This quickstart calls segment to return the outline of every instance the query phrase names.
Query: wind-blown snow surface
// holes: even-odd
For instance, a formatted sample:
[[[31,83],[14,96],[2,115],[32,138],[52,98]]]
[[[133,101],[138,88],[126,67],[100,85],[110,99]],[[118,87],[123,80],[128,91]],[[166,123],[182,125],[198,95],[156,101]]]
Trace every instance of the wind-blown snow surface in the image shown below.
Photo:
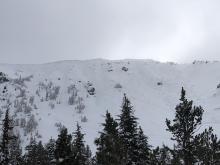
[[[166,131],[165,118],[173,119],[175,107],[179,102],[181,88],[183,85],[187,92],[187,97],[194,100],[194,104],[203,106],[205,112],[202,126],[199,131],[210,125],[214,127],[216,133],[219,133],[220,125],[220,89],[216,88],[220,81],[220,63],[218,62],[187,64],[161,63],[148,60],[125,60],[119,61],[97,60],[89,60],[87,61],[66,61],[37,65],[14,65],[0,64],[0,71],[8,75],[10,81],[0,85],[2,91],[6,85],[8,90],[7,94],[0,94],[4,97],[10,98],[10,102],[12,102],[11,111],[12,116],[16,110],[15,100],[27,102],[30,107],[36,107],[29,112],[24,112],[24,108],[18,112],[13,118],[18,119],[25,118],[27,121],[33,113],[38,124],[37,128],[25,135],[23,128],[17,127],[21,132],[21,136],[25,146],[31,135],[33,136],[38,132],[42,137],[38,136],[43,142],[47,142],[50,137],[56,138],[58,133],[55,123],[61,123],[69,129],[69,132],[74,132],[77,121],[82,126],[86,141],[91,147],[95,151],[94,140],[98,135],[98,131],[102,129],[101,124],[104,120],[103,116],[107,110],[113,114],[116,119],[120,112],[123,95],[125,92],[133,105],[140,124],[149,138],[149,142],[154,146],[165,144],[172,145],[170,139],[171,135]],[[86,106],[82,113],[78,113],[75,108],[78,104],[72,105],[67,104],[69,98],[68,87],[74,85],[77,90],[77,97],[83,98],[82,103]],[[48,84],[52,81],[52,85],[47,88],[52,88],[53,86],[60,87],[59,93],[56,98],[46,99],[44,88],[41,88],[39,84]],[[87,91],[93,87],[96,89],[93,95]],[[34,103],[30,104],[28,100],[34,96]],[[88,122],[82,122],[81,119],[86,116]],[[1,105],[5,105],[5,101],[1,101]],[[114,87],[117,83],[118,88]],[[55,107],[51,108],[52,103]]]

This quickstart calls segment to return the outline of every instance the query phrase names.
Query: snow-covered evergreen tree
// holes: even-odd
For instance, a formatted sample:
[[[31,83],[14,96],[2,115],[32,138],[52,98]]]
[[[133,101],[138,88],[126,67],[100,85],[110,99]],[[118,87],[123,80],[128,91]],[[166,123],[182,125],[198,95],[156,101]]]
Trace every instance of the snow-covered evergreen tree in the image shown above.
[[[45,145],[45,149],[47,153],[48,158],[50,163],[56,162],[55,156],[56,142],[54,139],[50,138],[49,142]]]
[[[26,164],[28,163],[33,164],[37,163],[37,156],[36,158],[37,152],[37,143],[35,139],[31,137],[29,144],[25,147],[26,152],[24,157],[25,161],[25,165]]]
[[[26,151],[27,151],[24,157],[25,158],[24,162],[25,160],[25,165],[40,165],[38,164],[43,165],[48,165],[49,163],[49,161],[46,150],[45,150],[44,146],[43,146],[41,141],[37,143],[35,139],[32,138],[30,141],[29,145],[26,147]]]
[[[67,165],[70,161],[72,156],[72,147],[71,145],[72,137],[68,132],[67,128],[63,128],[62,130],[61,128],[60,134],[59,132],[58,139],[56,141],[55,156],[57,164],[63,165]]]
[[[141,127],[139,127],[138,134],[138,160],[137,165],[144,165],[152,163],[150,161],[150,147],[148,143],[148,139],[146,135],[144,133]]]
[[[113,118],[109,112],[106,112],[105,119],[105,123],[102,124],[103,128],[103,131],[99,132],[100,136],[95,141],[96,146],[97,144],[97,148],[96,157],[97,165],[119,165],[123,164],[122,158],[122,154],[121,149],[122,151],[122,145],[118,130],[118,124]]]
[[[195,137],[197,146],[196,153],[198,160],[198,161],[203,163],[204,164],[209,164],[211,165],[220,164],[220,142],[216,135],[213,133],[213,129],[212,127],[208,127],[210,128],[204,130],[203,132],[199,134]]]
[[[2,137],[0,147],[1,147],[0,152],[1,152],[0,155],[0,164],[4,165],[8,165],[10,161],[10,145],[13,139],[14,140],[16,138],[13,133],[13,121],[14,120],[10,119],[9,112],[9,106],[11,105],[7,105],[7,108],[5,114],[5,118],[3,119],[2,128]]]
[[[170,120],[166,119],[167,131],[171,132],[173,136],[172,140],[176,141],[177,143],[177,150],[180,155],[179,155],[182,159],[184,163],[184,165],[190,165],[196,162],[195,153],[196,148],[195,141],[195,132],[198,127],[201,123],[202,120],[203,110],[201,106],[197,107],[198,106],[193,106],[193,101],[188,101],[185,96],[186,92],[182,87],[180,102],[181,103],[176,106],[176,112],[172,124]]]
[[[72,149],[73,155],[72,159],[73,165],[89,165],[89,159],[91,159],[87,156],[89,156],[89,150],[88,146],[86,149],[84,142],[85,144],[84,139],[84,134],[82,134],[81,129],[81,128],[77,122],[77,127],[75,132],[74,133],[73,138],[74,136],[73,143],[73,147]]]
[[[136,164],[137,163],[139,159],[138,157],[139,153],[138,148],[138,124],[137,119],[134,115],[134,111],[129,99],[124,94],[123,102],[122,106],[121,113],[119,116],[119,130],[120,138],[122,139],[123,147],[122,151],[123,155],[123,162],[126,164],[124,165],[129,165]]]
[[[16,137],[12,139],[9,145],[10,152],[9,155],[9,159],[10,161],[9,160],[10,163],[8,164],[13,165],[22,165],[23,162],[22,151],[21,145],[20,134],[18,134],[15,136]]]

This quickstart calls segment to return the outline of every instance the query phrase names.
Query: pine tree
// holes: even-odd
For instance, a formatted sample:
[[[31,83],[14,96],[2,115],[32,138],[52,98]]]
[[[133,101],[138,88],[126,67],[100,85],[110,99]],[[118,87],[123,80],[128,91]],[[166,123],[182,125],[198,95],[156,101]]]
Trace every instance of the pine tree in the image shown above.
[[[107,110],[105,118],[105,123],[102,124],[103,128],[104,127],[102,132],[98,133],[100,134],[100,137],[95,140],[95,144],[97,145],[97,149],[96,156],[97,165],[119,165],[123,164],[122,160],[121,147],[122,146],[120,137],[119,136],[118,128],[118,124],[113,118],[109,112]]]
[[[10,148],[10,152],[9,156],[10,162],[9,160],[10,164],[11,165],[22,165],[23,163],[22,153],[22,149],[20,144],[21,142],[20,138],[20,134],[17,134],[15,138],[13,138],[9,146]]]
[[[170,150],[172,157],[171,161],[171,165],[180,165],[181,164],[180,155],[178,152],[179,151],[175,148],[177,148],[175,144],[173,149],[170,149]]]
[[[171,156],[170,149],[166,146],[164,144],[162,148],[160,148],[160,164],[164,165],[168,165],[171,164]]]
[[[152,150],[151,154],[150,155],[150,165],[171,165],[176,165],[175,163],[173,164],[172,161],[171,155],[171,151],[167,146],[163,145],[162,148],[158,147]]]
[[[7,107],[4,120],[3,121],[3,128],[2,126],[3,132],[2,136],[1,149],[1,163],[3,164],[18,165],[22,163],[22,152],[20,144],[20,138],[19,134],[15,135],[14,132],[14,124],[13,119],[10,118],[9,113],[9,108],[10,104],[9,104],[5,107]]]
[[[41,141],[37,143],[35,139],[31,139],[29,144],[26,148],[27,153],[26,153],[24,157],[25,157],[25,164],[28,165],[47,165],[49,164],[49,160],[47,156],[47,153]]]
[[[38,164],[43,165],[48,165],[50,162],[48,157],[47,152],[44,147],[41,141],[39,141],[37,145],[37,152],[38,162],[41,162]]]
[[[143,165],[150,164],[150,147],[148,143],[148,139],[147,136],[145,136],[143,131],[141,127],[139,127],[138,136],[138,159],[139,157],[137,164],[138,165]]]
[[[120,138],[122,139],[123,147],[122,151],[123,155],[123,161],[125,165],[130,165],[135,164],[137,163],[139,159],[138,142],[138,129],[137,124],[138,126],[137,119],[134,115],[134,111],[132,106],[126,95],[124,95],[121,113],[119,116],[119,130]]]
[[[93,165],[92,162],[93,164],[92,159],[92,153],[89,146],[90,145],[86,145],[85,152],[86,161],[85,164],[88,165]]]
[[[37,143],[35,139],[31,137],[31,138],[29,143],[30,144],[25,147],[26,153],[24,156],[24,160],[26,165],[30,164],[34,165],[38,165],[36,164],[39,163],[36,154],[37,156]]]
[[[10,119],[9,114],[9,104],[8,106],[5,113],[5,118],[3,120],[2,132],[3,130],[1,144],[0,148],[1,146],[0,164],[4,165],[8,165],[10,161],[10,143],[13,139],[17,138],[13,135],[13,121],[14,120]]]
[[[72,136],[69,134],[68,133],[67,128],[62,128],[64,129],[61,129],[59,136],[58,134],[58,139],[56,141],[55,156],[57,164],[62,165],[69,165],[68,162],[69,164],[72,154],[71,146]]]
[[[47,153],[47,157],[48,157],[50,163],[52,163],[56,162],[55,156],[56,142],[55,140],[51,138],[47,144],[45,145],[45,149]]]
[[[155,147],[157,148],[153,149],[150,155],[150,161],[152,165],[159,165],[160,163],[160,148],[159,147]]]
[[[212,127],[209,127],[209,129],[205,129],[204,132],[201,133],[197,135],[195,139],[196,139],[197,143],[197,153],[198,161],[203,163],[204,164],[213,165],[220,164],[220,142],[217,137],[217,135],[213,134],[213,130]]]
[[[167,131],[172,132],[173,136],[172,140],[175,140],[177,143],[177,148],[178,152],[184,163],[184,165],[192,165],[195,161],[195,155],[194,153],[196,148],[194,139],[195,137],[195,132],[200,124],[201,124],[202,119],[203,111],[202,107],[200,105],[199,107],[193,106],[193,101],[188,101],[185,97],[185,91],[182,87],[180,102],[181,101],[179,105],[176,106],[176,110],[175,117],[173,120],[173,124],[172,125],[170,120],[166,119]]]
[[[89,148],[86,148],[84,142],[84,134],[81,133],[81,128],[77,122],[77,128],[75,132],[74,131],[73,147],[73,155],[72,162],[73,160],[73,165],[87,165],[87,163],[89,163],[88,157],[89,155]]]

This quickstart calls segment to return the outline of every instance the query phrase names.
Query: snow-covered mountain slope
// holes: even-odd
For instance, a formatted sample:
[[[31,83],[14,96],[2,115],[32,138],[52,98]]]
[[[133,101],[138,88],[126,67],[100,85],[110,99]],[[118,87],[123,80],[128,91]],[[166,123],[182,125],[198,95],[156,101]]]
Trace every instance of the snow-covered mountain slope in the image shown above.
[[[140,123],[149,139],[150,143],[154,146],[165,144],[171,145],[170,134],[166,132],[165,119],[168,118],[173,119],[176,104],[179,102],[180,92],[182,85],[186,89],[188,98],[193,99],[195,104],[203,106],[205,110],[203,122],[203,127],[213,126],[216,133],[219,133],[220,125],[220,88],[216,88],[220,81],[220,62],[202,62],[191,64],[185,64],[163,63],[147,60],[125,60],[119,61],[97,60],[90,60],[86,61],[66,61],[37,65],[14,65],[0,64],[0,71],[7,75],[10,82],[0,83],[0,100],[1,106],[5,105],[8,98],[11,103],[11,107],[10,114],[14,117],[17,128],[20,132],[24,144],[28,143],[30,136],[34,136],[46,143],[50,137],[56,137],[59,129],[63,125],[67,127],[71,133],[74,130],[77,122],[82,126],[86,140],[93,150],[95,149],[93,142],[98,133],[101,128],[100,124],[104,121],[103,116],[108,109],[116,118],[120,111],[123,95],[125,92],[131,101],[135,110]],[[1,119],[5,116],[2,114]]]

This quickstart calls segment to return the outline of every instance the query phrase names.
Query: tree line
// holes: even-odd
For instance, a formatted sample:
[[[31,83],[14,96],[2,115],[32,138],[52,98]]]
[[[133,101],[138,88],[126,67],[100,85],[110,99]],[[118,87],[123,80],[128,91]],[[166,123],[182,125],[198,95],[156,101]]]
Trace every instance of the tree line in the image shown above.
[[[120,114],[119,114],[115,120],[112,115],[107,111],[105,115],[105,120],[102,124],[102,129],[99,133],[99,136],[94,141],[97,148],[93,155],[89,147],[89,146],[85,144],[84,135],[79,124],[76,125],[76,129],[73,133],[69,133],[67,128],[62,128],[59,133],[57,139],[50,138],[45,145],[41,141],[37,141],[33,136],[30,140],[29,144],[25,147],[25,151],[22,152],[19,135],[13,131],[13,120],[9,114],[10,107],[6,108],[5,116],[2,122],[2,129],[0,145],[0,164],[5,165],[191,165],[195,164],[210,165],[216,165],[220,164],[220,142],[216,134],[213,133],[213,127],[206,128],[204,131],[198,130],[201,127],[204,110],[201,106],[194,106],[192,100],[187,100],[184,88],[182,88],[181,93],[180,102],[175,109],[175,116],[173,120],[166,119],[165,123],[167,127],[167,131],[171,133],[174,143],[173,147],[162,145],[164,146],[154,148],[149,144],[148,139],[138,121],[138,119],[134,114],[135,112],[129,99],[124,95]]]

